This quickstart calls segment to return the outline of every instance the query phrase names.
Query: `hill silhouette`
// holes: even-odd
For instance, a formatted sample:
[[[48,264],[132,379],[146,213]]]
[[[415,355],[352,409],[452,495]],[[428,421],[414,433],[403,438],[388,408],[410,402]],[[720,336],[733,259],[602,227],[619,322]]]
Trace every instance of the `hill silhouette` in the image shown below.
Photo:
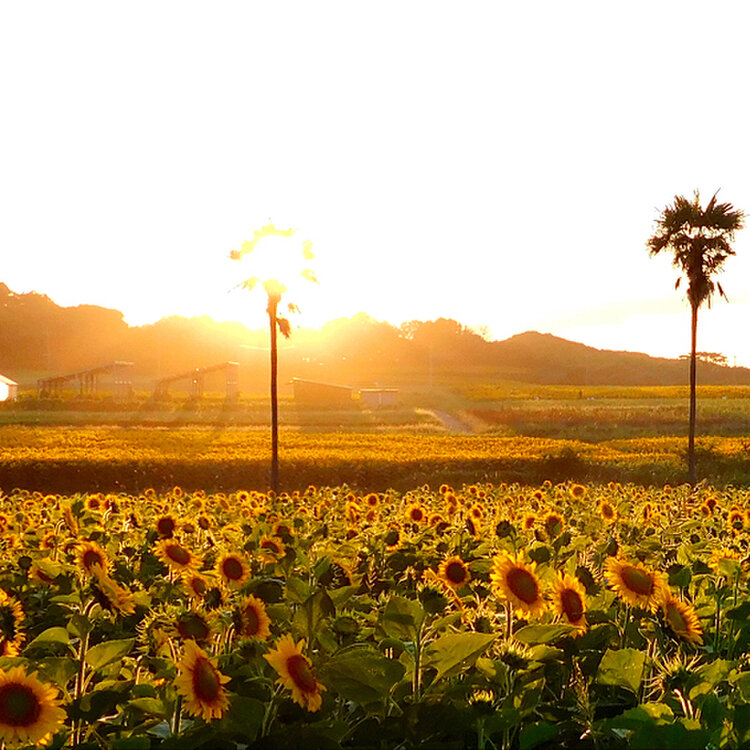
[[[659,358],[640,353],[602,350],[547,334],[530,331],[499,341],[490,341],[455,320],[411,321],[397,327],[362,313],[332,321],[317,329],[295,328],[291,338],[280,342],[279,364],[282,380],[298,377],[360,386],[370,384],[449,384],[469,380],[483,381],[514,380],[528,383],[582,385],[681,385],[687,383],[687,362],[675,359]],[[146,326],[129,326],[120,311],[92,305],[59,306],[45,295],[34,292],[17,294],[0,282],[0,373],[33,388],[36,378],[76,371],[116,360],[133,361],[136,388],[150,388],[155,379],[228,360],[240,362],[240,387],[243,392],[266,392],[268,380],[268,334],[265,329],[251,330],[237,322],[216,322],[208,317],[186,318],[173,315]],[[700,384],[750,384],[750,370],[700,362],[699,379]]]

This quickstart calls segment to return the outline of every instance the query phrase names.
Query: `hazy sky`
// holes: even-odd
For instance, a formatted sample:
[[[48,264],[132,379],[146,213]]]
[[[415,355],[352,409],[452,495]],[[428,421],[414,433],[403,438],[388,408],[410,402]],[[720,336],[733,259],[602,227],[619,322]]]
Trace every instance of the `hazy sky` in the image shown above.
[[[644,246],[659,212],[677,193],[713,195],[750,212],[746,105],[748,4],[741,2],[388,2],[152,2],[55,2],[0,4],[0,175],[2,280],[17,291],[38,290],[63,305],[90,303],[119,308],[134,325],[170,314],[207,315],[263,326],[264,301],[260,293],[227,292],[246,272],[227,255],[270,219],[278,226],[298,228],[292,242],[313,241],[320,285],[299,294],[299,325],[314,325],[362,310],[383,321],[452,317],[470,326],[486,325],[495,339],[535,328],[596,346],[676,356],[689,350],[689,312],[668,259],[650,259]],[[701,313],[698,347],[750,366],[750,227],[739,234],[721,282],[730,298]]]

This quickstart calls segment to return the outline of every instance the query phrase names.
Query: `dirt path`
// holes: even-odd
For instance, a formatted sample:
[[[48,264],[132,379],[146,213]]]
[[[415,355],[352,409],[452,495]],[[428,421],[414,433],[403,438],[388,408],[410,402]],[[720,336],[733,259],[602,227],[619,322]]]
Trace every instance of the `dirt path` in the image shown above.
[[[452,433],[458,433],[467,434],[473,431],[464,423],[450,413],[433,409],[429,411],[438,419],[439,419],[447,430]]]

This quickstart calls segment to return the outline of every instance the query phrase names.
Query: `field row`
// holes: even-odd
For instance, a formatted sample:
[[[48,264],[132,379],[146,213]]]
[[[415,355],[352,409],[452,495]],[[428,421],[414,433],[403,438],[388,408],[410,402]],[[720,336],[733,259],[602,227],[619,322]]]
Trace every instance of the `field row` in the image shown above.
[[[435,435],[388,433],[330,433],[282,431],[280,445],[281,485],[291,491],[310,485],[349,483],[353,487],[383,490],[392,487],[402,489],[421,483],[462,482],[475,480],[537,482],[562,479],[631,481],[648,484],[681,483],[684,478],[686,440],[674,437],[607,441],[599,443],[524,437],[508,438],[474,435]],[[205,489],[267,488],[270,441],[267,432],[236,429],[50,428],[7,427],[0,429],[0,486],[54,491],[117,490],[140,491],[148,487],[164,488],[175,485]],[[750,440],[746,438],[703,438],[698,441],[699,475],[717,484],[741,484],[750,480]]]

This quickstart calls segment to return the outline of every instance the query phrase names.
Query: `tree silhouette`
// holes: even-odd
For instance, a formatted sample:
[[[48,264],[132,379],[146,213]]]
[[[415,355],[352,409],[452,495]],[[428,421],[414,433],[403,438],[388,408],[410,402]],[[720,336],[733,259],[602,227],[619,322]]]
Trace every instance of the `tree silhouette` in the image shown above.
[[[646,244],[651,257],[666,250],[672,253],[673,264],[687,280],[687,298],[691,308],[690,402],[688,452],[688,470],[690,483],[694,484],[696,480],[695,450],[696,396],[696,352],[698,311],[705,301],[710,306],[712,296],[716,291],[727,300],[723,288],[712,277],[719,272],[728,257],[735,254],[731,246],[735,232],[744,226],[744,212],[735,209],[730,203],[718,203],[715,193],[705,208],[701,207],[699,193],[696,189],[692,200],[682,196],[675,196],[674,203],[663,210],[656,222],[657,230]],[[679,287],[682,276],[677,279],[675,289]]]
[[[278,494],[279,488],[278,435],[278,380],[277,329],[287,339],[291,334],[291,326],[289,320],[278,313],[278,309],[282,296],[288,290],[278,277],[283,275],[287,277],[295,273],[295,269],[289,267],[289,258],[276,257],[275,263],[267,264],[264,275],[250,277],[237,285],[250,291],[260,283],[267,295],[267,313],[269,317],[270,339],[270,355],[271,375],[270,379],[271,401],[271,427],[272,449],[270,484],[273,491]],[[231,260],[239,260],[256,250],[261,241],[270,237],[291,237],[294,233],[294,229],[280,230],[271,223],[254,232],[252,239],[243,243],[239,251],[230,251]],[[312,244],[309,240],[302,243],[301,258],[305,261],[313,260]],[[312,270],[305,268],[298,272],[305,279],[317,283],[317,278]],[[289,312],[299,312],[295,304],[288,303]]]

